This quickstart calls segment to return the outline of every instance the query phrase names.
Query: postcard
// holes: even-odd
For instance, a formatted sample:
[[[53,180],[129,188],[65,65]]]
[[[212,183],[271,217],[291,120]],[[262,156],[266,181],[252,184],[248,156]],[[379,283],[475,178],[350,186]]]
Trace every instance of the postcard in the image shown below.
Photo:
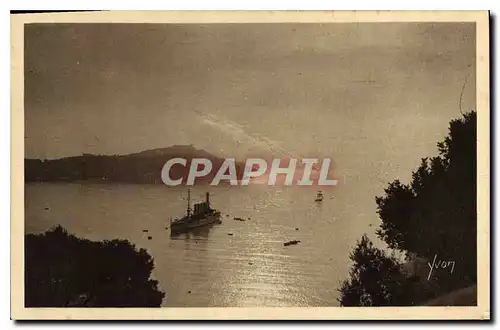
[[[354,11],[170,12],[97,11],[91,12],[12,14],[12,112],[11,318],[18,320],[64,319],[123,320],[275,320],[369,320],[490,319],[490,191],[489,13],[481,11],[358,12]]]

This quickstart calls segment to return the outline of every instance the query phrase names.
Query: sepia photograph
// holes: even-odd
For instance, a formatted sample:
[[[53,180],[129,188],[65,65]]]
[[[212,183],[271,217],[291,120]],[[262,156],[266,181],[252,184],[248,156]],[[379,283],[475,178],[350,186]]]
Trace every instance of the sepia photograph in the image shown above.
[[[305,318],[336,319],[490,319],[489,22],[488,12],[260,12],[154,12],[12,14],[12,213],[11,226],[13,319],[231,319],[242,318],[268,319]]]

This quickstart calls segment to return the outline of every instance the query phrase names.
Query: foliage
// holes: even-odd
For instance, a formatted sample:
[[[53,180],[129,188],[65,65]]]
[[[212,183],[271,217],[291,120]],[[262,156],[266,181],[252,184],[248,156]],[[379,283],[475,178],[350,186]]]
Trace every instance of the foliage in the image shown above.
[[[397,259],[374,247],[365,234],[349,257],[354,263],[350,272],[350,278],[342,283],[339,300],[342,306],[404,306],[421,304],[429,299],[458,288],[473,285],[476,281],[477,226],[476,203],[476,112],[463,114],[463,118],[451,121],[448,135],[443,142],[438,143],[439,153],[437,157],[423,159],[418,169],[412,173],[412,182],[406,185],[395,179],[385,190],[385,196],[375,198],[382,223],[376,234],[392,249],[406,253],[407,257],[411,256],[423,258],[432,262],[435,256],[438,260],[455,261],[456,266],[452,275],[448,268],[444,271],[436,270],[432,273],[431,281],[414,276],[410,277],[402,271],[402,266]]]
[[[350,271],[350,278],[344,281],[340,289],[340,296],[338,299],[342,306],[408,306],[416,304],[429,296],[428,288],[420,283],[413,281],[406,276],[399,261],[392,255],[388,255],[383,251],[375,247],[365,233],[349,257],[353,261],[353,265]]]
[[[144,249],[136,250],[134,245],[125,240],[116,240],[97,242],[81,239],[69,234],[60,225],[40,235],[29,234],[25,236],[25,307],[65,307],[69,306],[82,307],[159,307],[165,294],[157,290],[157,281],[149,279],[154,266],[153,259]]]
[[[406,185],[397,180],[391,183],[385,191],[385,196],[376,198],[378,213],[382,221],[378,234],[391,248],[413,253],[430,260],[436,255],[439,260],[454,260],[457,266],[452,276],[436,273],[437,276],[446,276],[446,280],[440,281],[444,291],[474,283],[476,279],[476,237],[477,233],[476,198],[476,112],[470,112],[463,115],[463,118],[451,121],[449,128],[449,134],[444,141],[438,144],[439,155],[430,159],[424,158],[417,170],[413,172],[411,183]]]

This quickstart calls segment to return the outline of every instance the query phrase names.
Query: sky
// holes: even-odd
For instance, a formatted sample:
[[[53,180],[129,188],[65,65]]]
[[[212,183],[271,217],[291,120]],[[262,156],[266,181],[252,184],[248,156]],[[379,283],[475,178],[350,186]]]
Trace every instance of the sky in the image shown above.
[[[180,144],[193,145],[217,155],[242,159],[251,154],[329,157],[345,172],[362,173],[373,181],[384,182],[398,176],[409,177],[421,158],[437,154],[436,144],[446,136],[449,121],[460,116],[459,102],[464,110],[475,109],[475,23],[396,23],[260,24],[33,24],[25,27],[25,150],[27,158],[57,158],[83,154],[123,154]]]

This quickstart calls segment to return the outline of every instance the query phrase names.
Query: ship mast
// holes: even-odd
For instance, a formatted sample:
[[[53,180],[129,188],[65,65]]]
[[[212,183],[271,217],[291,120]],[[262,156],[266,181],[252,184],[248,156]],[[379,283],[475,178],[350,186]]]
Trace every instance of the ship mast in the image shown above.
[[[188,218],[191,214],[190,199],[190,190],[188,187],[188,197],[187,212],[187,213]]]

